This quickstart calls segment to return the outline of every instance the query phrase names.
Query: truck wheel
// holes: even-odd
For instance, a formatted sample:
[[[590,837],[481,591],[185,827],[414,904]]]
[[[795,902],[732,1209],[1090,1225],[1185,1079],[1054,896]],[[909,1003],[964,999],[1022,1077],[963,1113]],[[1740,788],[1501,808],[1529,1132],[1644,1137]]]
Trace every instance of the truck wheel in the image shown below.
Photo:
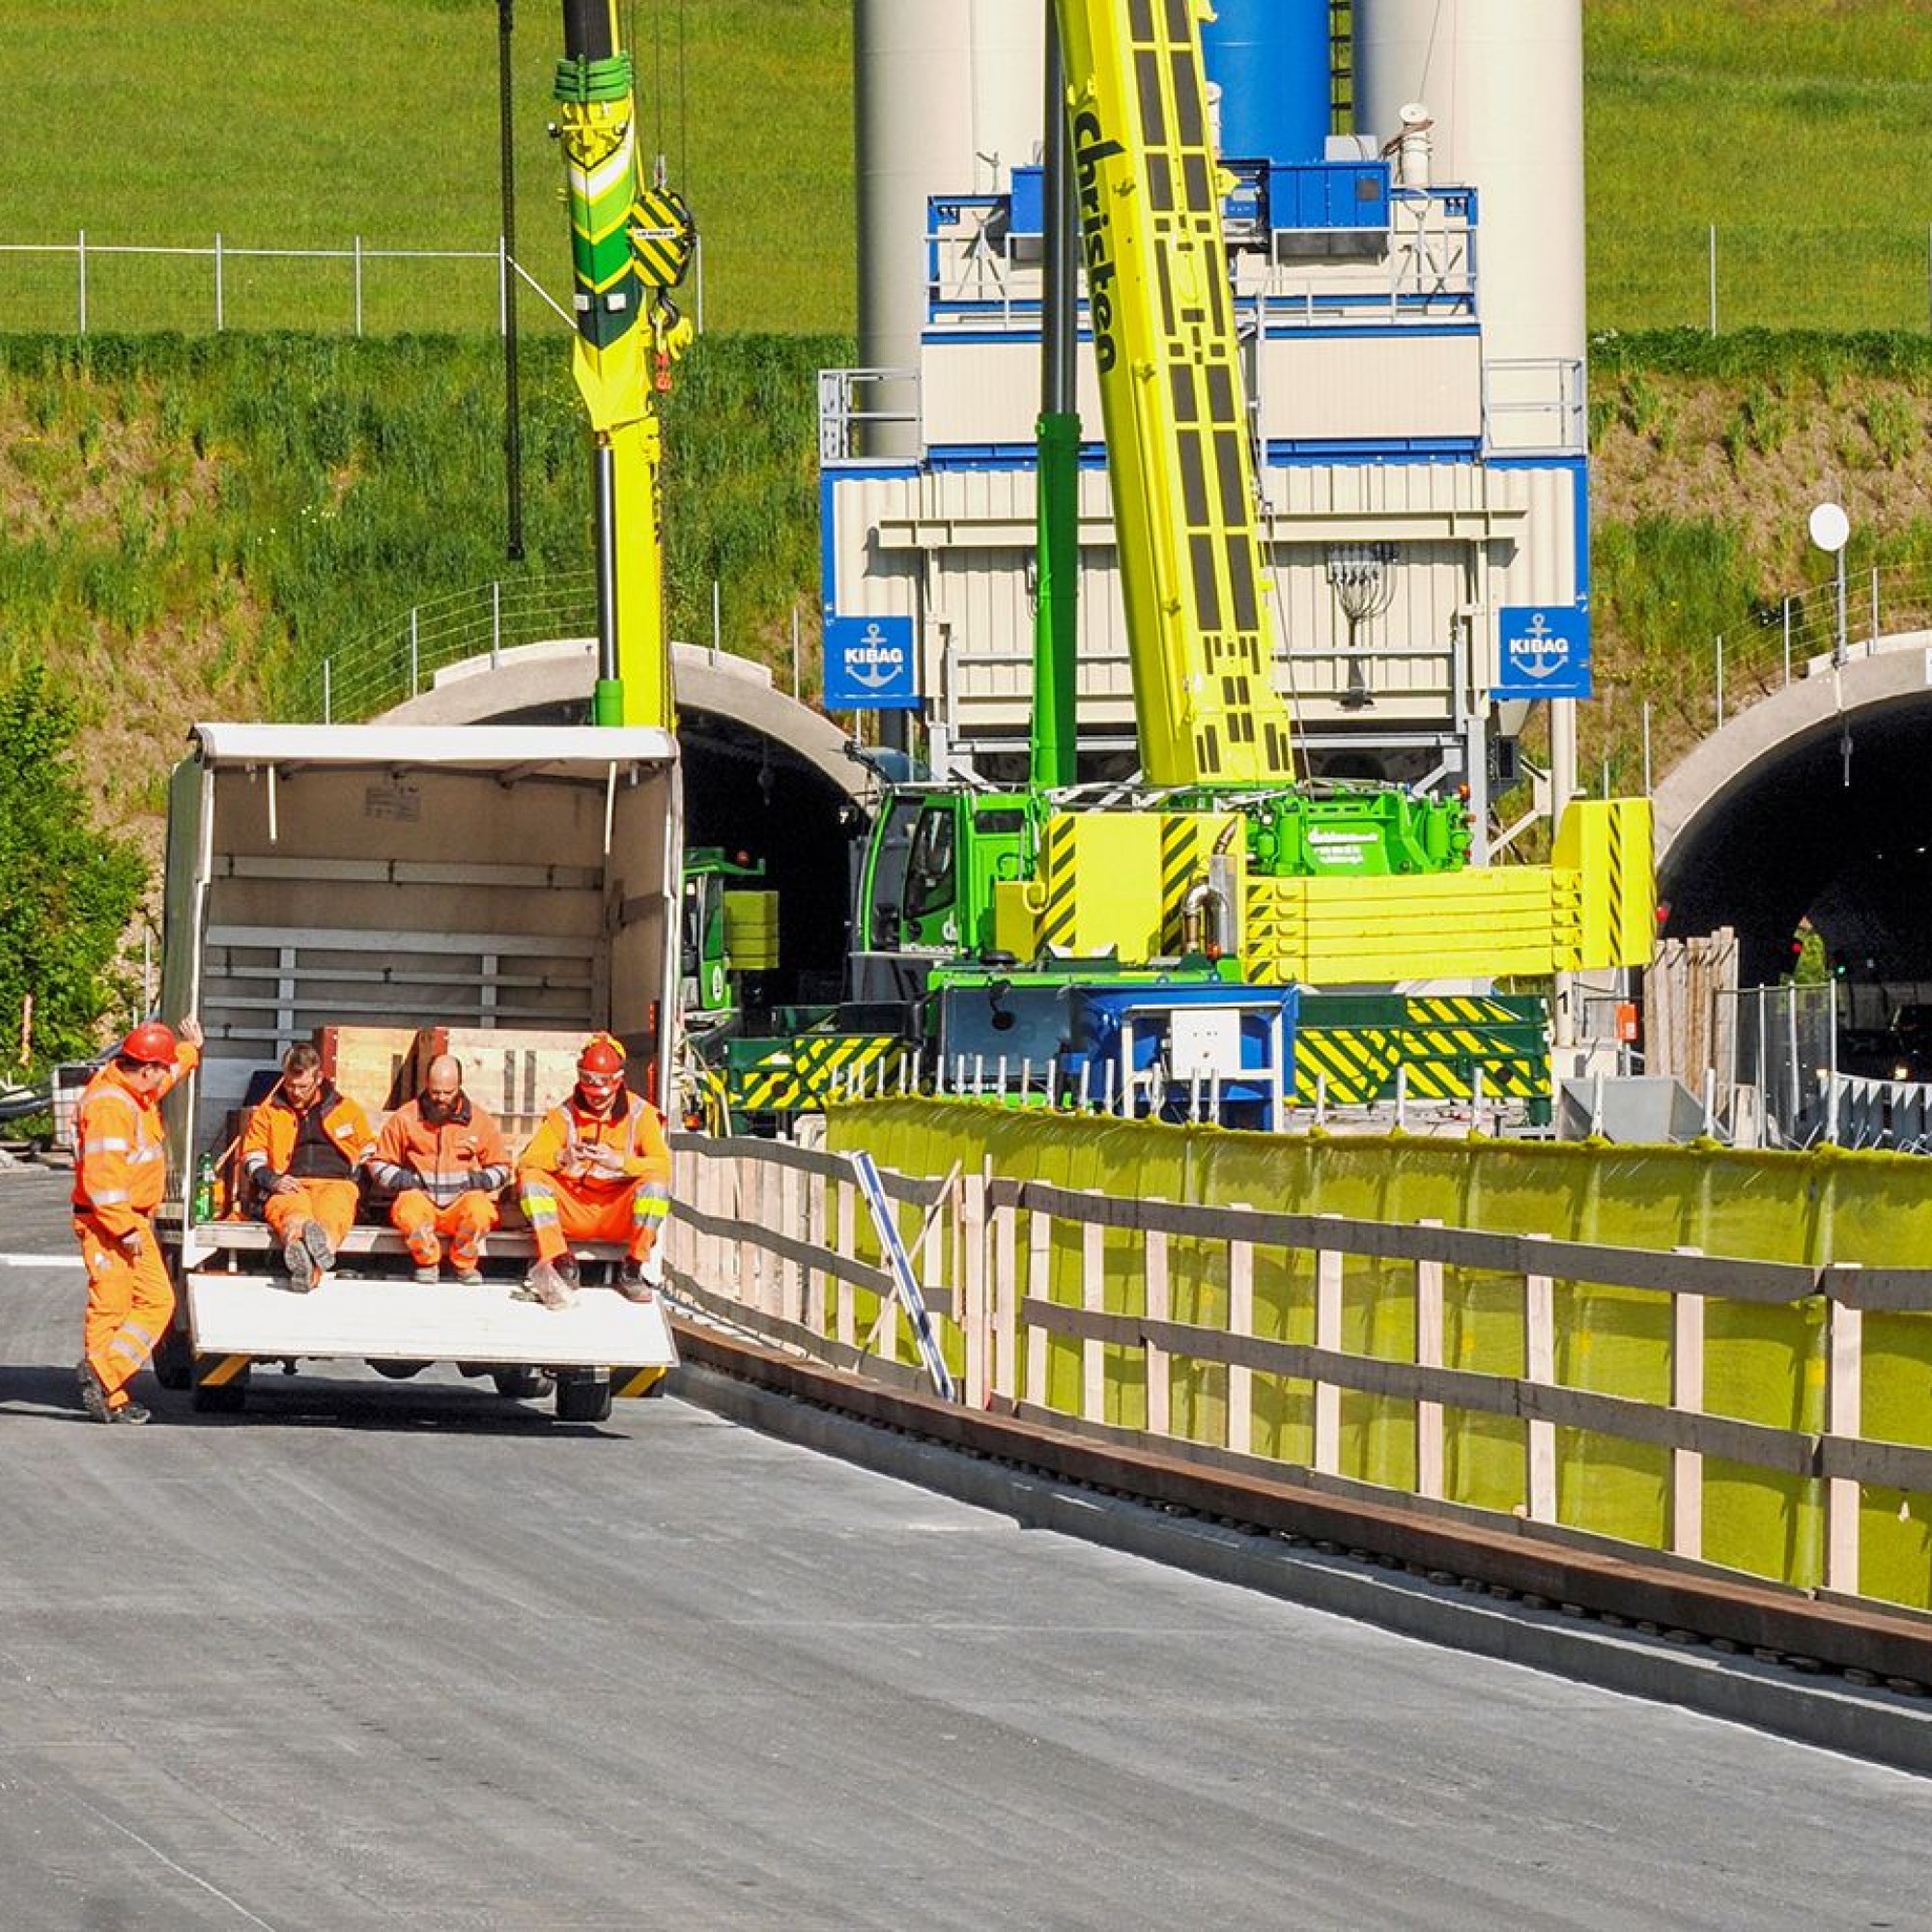
[[[515,1367],[494,1370],[492,1378],[498,1395],[507,1400],[540,1399],[551,1394],[554,1386],[553,1378],[546,1371],[531,1367]]]
[[[193,1372],[191,1349],[185,1329],[172,1321],[154,1350],[151,1366],[156,1380],[163,1389],[173,1392],[185,1391],[192,1385]]]
[[[380,1375],[389,1379],[406,1380],[415,1376],[432,1364],[425,1362],[370,1360],[367,1365]]]
[[[554,1403],[556,1419],[562,1422],[596,1423],[606,1421],[611,1415],[612,1404],[611,1387],[608,1377],[600,1376],[560,1377],[556,1383]]]
[[[244,1408],[251,1371],[245,1367],[234,1378],[224,1383],[210,1385],[195,1378],[189,1404],[195,1412],[209,1414],[239,1413]]]

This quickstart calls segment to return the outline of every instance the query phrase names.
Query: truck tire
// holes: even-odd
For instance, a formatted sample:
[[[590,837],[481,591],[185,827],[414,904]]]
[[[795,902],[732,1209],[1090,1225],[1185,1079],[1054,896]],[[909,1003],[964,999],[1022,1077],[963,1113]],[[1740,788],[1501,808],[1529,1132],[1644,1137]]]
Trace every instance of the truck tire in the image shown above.
[[[378,1374],[388,1379],[407,1380],[432,1365],[425,1361],[404,1361],[371,1360],[366,1364]]]
[[[601,1423],[610,1417],[612,1405],[611,1386],[608,1376],[565,1375],[556,1379],[554,1410],[557,1421],[576,1423]]]
[[[163,1333],[153,1353],[151,1368],[160,1387],[171,1392],[181,1392],[189,1389],[194,1378],[191,1347],[185,1330],[177,1320]]]
[[[499,1368],[492,1372],[492,1378],[499,1396],[507,1400],[529,1400],[540,1399],[551,1394],[554,1386],[553,1378],[544,1370],[532,1367]]]
[[[228,1382],[212,1385],[203,1383],[196,1375],[191,1390],[190,1405],[195,1412],[207,1414],[229,1414],[241,1412],[244,1408],[251,1371],[245,1367]]]

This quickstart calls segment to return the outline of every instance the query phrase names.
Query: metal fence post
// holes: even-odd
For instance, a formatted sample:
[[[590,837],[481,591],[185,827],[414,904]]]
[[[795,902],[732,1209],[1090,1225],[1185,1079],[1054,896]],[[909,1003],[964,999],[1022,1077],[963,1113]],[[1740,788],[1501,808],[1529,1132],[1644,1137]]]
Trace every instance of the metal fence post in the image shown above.
[[[418,694],[419,687],[419,610],[412,607],[410,615],[410,663],[411,667],[410,685],[412,697]]]
[[[213,260],[213,280],[215,320],[214,325],[216,332],[221,332],[225,326],[223,240],[218,230],[214,236]]]
[[[1787,687],[1791,681],[1791,611],[1792,599],[1788,594],[1782,601],[1783,665],[1783,682]]]
[[[364,333],[364,299],[362,238],[358,234],[354,237],[354,288],[355,332],[359,339]]]
[[[1724,720],[1724,674],[1723,637],[1719,633],[1715,645],[1716,678],[1716,722],[1719,727],[1722,726]]]
[[[332,696],[331,664],[329,658],[324,658],[322,666],[323,687],[323,722],[327,724],[332,723]]]
[[[501,581],[492,581],[492,634],[491,656],[493,669],[500,667],[501,647]]]
[[[700,232],[696,241],[695,255],[696,303],[696,333],[701,336],[705,330],[704,236]]]
[[[76,256],[77,266],[78,333],[84,336],[87,330],[86,231],[82,228],[76,232],[78,237]]]
[[[1709,229],[1709,333],[1714,337],[1719,333],[1718,311],[1718,243],[1716,223],[1712,223]]]

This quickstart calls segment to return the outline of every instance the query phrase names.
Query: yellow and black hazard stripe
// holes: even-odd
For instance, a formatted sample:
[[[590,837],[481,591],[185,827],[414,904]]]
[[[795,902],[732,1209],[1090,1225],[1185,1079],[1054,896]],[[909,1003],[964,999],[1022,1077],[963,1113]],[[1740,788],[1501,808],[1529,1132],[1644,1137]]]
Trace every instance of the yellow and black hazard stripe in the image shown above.
[[[887,1088],[896,1087],[901,1063],[911,1050],[896,1035],[799,1036],[752,1065],[730,1068],[727,1081],[730,1109],[740,1113],[776,1113],[817,1110],[851,1088],[871,1092],[879,1083],[883,1064]]]
[[[613,1368],[611,1373],[611,1385],[613,1398],[637,1398],[648,1395],[663,1381],[668,1371],[664,1365],[643,1368]]]
[[[1048,820],[1042,839],[1038,875],[1045,891],[1037,927],[1041,955],[1073,951],[1077,906],[1077,867],[1075,863],[1076,820],[1069,814]]]
[[[666,290],[679,286],[688,270],[696,245],[696,228],[692,214],[681,197],[667,188],[640,190],[629,210],[629,230],[632,249],[641,279],[650,286]]]
[[[1395,1068],[1400,1058],[1399,1036],[1394,1030],[1340,1028],[1298,1031],[1294,1042],[1295,1104],[1314,1106],[1323,1096],[1329,1105],[1367,1104],[1393,1091]]]
[[[248,1371],[253,1358],[248,1355],[205,1356],[198,1358],[195,1367],[195,1382],[198,1387],[213,1388],[229,1385]]]

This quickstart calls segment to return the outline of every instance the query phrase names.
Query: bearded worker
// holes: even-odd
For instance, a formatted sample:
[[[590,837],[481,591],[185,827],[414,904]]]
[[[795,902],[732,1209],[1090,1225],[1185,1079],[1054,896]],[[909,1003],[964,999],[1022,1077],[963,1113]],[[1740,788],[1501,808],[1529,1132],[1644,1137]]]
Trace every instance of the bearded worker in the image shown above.
[[[443,1237],[449,1241],[448,1261],[455,1279],[465,1285],[481,1285],[480,1257],[483,1236],[499,1224],[498,1196],[511,1178],[507,1150],[497,1122],[464,1091],[461,1061],[445,1053],[428,1063],[422,1092],[386,1119],[367,1169],[374,1185],[394,1194],[389,1209],[390,1224],[405,1235],[420,1284],[439,1281]]]

